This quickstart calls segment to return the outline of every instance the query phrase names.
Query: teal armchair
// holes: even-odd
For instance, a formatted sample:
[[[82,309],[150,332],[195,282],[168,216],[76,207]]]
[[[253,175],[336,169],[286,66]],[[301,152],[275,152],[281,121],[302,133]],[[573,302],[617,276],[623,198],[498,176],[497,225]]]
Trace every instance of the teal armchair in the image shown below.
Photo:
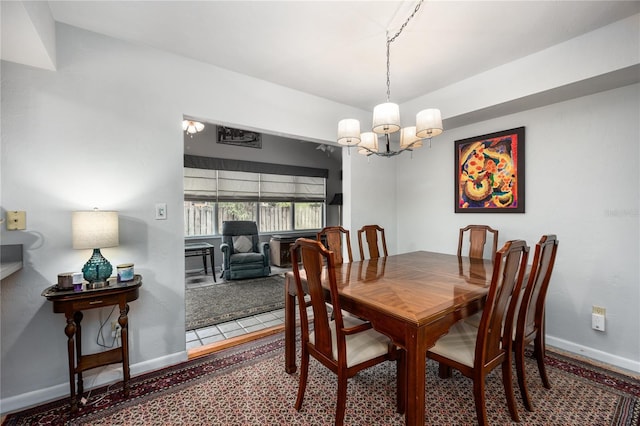
[[[222,225],[222,243],[220,247],[222,254],[223,260],[221,277],[227,280],[250,278],[269,276],[271,272],[269,242],[259,242],[258,230],[256,223],[252,221],[224,221]]]

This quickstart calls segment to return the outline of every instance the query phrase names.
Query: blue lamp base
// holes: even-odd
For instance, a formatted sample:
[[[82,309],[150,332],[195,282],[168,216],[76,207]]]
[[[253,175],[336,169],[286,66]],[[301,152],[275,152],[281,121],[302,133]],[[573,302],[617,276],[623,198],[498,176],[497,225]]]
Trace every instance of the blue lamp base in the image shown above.
[[[100,282],[105,282],[111,275],[113,270],[112,266],[108,260],[102,256],[99,248],[93,249],[93,253],[90,259],[85,264],[82,270],[85,281],[86,279],[89,283]]]

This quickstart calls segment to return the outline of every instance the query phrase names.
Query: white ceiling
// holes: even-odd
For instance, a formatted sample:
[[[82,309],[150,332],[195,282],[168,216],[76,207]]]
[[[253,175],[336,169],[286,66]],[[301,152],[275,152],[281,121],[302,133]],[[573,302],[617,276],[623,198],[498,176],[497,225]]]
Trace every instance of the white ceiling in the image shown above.
[[[49,1],[50,9],[56,21],[174,53],[341,103],[368,110],[386,98],[386,82],[385,31],[395,33],[413,10],[416,2],[397,1]],[[549,47],[640,12],[640,1],[453,1],[431,0],[424,2],[415,17],[391,46],[391,100],[400,103]]]

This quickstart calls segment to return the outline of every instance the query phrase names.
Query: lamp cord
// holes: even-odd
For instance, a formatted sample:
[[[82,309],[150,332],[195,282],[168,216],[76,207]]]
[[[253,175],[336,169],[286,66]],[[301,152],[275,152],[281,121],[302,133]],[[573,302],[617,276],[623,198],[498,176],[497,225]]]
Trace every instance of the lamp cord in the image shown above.
[[[389,33],[387,29],[386,36],[386,53],[387,63],[386,61],[387,73],[386,75],[387,79],[386,83],[387,85],[387,102],[391,101],[390,100],[390,46],[402,32],[412,18],[413,18],[420,8],[424,0],[419,0],[412,13],[405,21],[400,28],[393,37],[389,38]]]

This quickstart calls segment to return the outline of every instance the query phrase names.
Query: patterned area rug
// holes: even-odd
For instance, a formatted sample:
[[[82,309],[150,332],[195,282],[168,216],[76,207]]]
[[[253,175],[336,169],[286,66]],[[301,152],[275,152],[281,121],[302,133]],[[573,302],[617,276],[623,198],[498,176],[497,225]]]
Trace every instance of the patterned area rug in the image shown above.
[[[186,330],[196,329],[274,310],[284,308],[284,277],[280,275],[273,275],[265,278],[238,280],[214,283],[211,276],[203,276],[202,280],[198,282],[198,277],[187,277],[185,294],[186,304]]]
[[[9,415],[5,425],[203,425],[333,425],[336,397],[336,377],[313,359],[310,364],[310,375],[302,410],[298,413],[293,407],[297,391],[298,373],[290,375],[284,372],[284,341],[282,333],[159,371],[133,377],[130,399],[123,400],[120,383],[93,390],[86,406],[76,416],[70,417],[68,398]],[[553,353],[548,353],[547,368],[552,387],[549,391],[542,387],[533,359],[527,359],[531,396],[537,411],[526,412],[518,392],[516,396],[521,423],[512,423],[506,405],[499,369],[487,377],[487,407],[490,425],[637,425],[640,419],[640,381],[623,375]],[[404,425],[404,418],[395,413],[395,364],[386,363],[361,372],[349,381],[345,425]],[[455,371],[452,379],[438,379],[436,363],[428,360],[427,425],[476,424],[471,381]]]

